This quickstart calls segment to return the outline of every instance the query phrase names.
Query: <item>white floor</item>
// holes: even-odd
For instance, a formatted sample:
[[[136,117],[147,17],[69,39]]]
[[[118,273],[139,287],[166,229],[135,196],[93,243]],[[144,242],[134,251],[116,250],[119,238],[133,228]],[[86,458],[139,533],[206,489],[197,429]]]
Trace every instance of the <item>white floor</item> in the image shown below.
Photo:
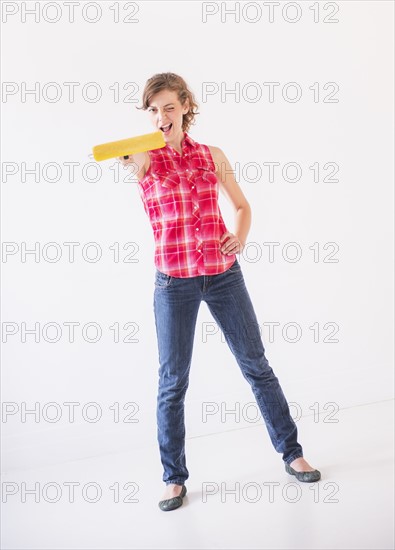
[[[137,452],[108,455],[104,457],[64,463],[55,466],[26,471],[15,471],[2,478],[2,549],[244,549],[390,549],[394,547],[393,526],[393,401],[386,401],[340,410],[337,415],[338,423],[314,422],[313,417],[303,417],[297,424],[306,459],[322,472],[322,480],[315,484],[299,483],[285,472],[281,458],[272,447],[264,426],[260,425],[187,440],[187,457],[190,476],[187,482],[188,493],[180,509],[164,513],[156,506],[163,492],[162,471],[156,443]],[[22,498],[23,488],[32,489],[37,484],[37,503],[31,493]],[[77,483],[73,500],[68,489],[73,482]],[[102,490],[97,502],[91,502],[97,493],[95,487]]]

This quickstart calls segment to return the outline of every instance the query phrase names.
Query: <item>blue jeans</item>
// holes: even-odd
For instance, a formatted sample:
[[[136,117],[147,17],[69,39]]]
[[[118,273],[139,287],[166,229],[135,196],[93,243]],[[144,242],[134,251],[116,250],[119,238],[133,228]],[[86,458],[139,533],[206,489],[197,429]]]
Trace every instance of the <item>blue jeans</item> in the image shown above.
[[[245,378],[250,384],[275,450],[283,455],[283,461],[289,464],[295,459],[303,456],[302,448],[297,439],[297,427],[290,414],[289,407],[278,380],[267,360],[257,319],[245,283],[240,264],[236,258],[234,264],[223,273],[208,276],[204,275],[187,278],[178,278],[163,273],[156,269],[155,277],[154,308],[159,357],[159,383],[157,401],[157,415],[158,439],[161,461],[164,469],[163,480],[166,484],[172,483],[182,485],[190,475],[186,466],[185,443],[184,400],[188,385],[196,321],[200,303],[204,300],[218,325]]]

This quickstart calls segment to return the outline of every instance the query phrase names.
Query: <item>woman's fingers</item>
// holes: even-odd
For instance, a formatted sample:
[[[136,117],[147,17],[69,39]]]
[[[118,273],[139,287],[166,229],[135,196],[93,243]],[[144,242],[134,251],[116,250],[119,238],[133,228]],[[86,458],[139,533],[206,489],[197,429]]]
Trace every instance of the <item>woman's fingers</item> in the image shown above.
[[[236,235],[229,232],[225,232],[222,236],[220,240],[222,242],[225,240],[220,249],[223,254],[231,254],[240,253],[243,247]]]
[[[116,157],[119,162],[125,166],[127,166],[133,163],[133,156],[129,155],[128,155],[126,159],[124,156]]]

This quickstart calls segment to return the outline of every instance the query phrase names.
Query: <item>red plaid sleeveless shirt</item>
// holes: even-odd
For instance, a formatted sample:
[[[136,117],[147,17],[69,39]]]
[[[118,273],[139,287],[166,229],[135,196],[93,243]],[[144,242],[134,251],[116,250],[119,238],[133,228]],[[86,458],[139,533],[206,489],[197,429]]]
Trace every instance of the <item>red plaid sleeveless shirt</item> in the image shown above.
[[[218,203],[219,184],[215,174],[216,168],[208,146],[195,142],[185,131],[182,143],[182,155],[168,144],[160,149],[148,151],[150,158],[150,166],[143,178],[138,181],[140,195],[154,233],[155,249],[154,259],[156,268],[160,271],[171,276],[184,278],[202,275],[212,275],[221,273],[228,269],[235,261],[236,254],[225,255],[220,250],[221,244],[219,240],[223,233],[227,231]]]

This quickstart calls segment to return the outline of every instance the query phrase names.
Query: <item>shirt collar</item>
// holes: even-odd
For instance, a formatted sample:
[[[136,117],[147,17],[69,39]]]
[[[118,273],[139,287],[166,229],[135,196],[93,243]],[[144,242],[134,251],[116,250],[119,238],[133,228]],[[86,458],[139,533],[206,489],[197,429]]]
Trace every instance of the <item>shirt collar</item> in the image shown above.
[[[184,132],[184,139],[182,143],[182,147],[187,146],[191,146],[191,147],[195,146],[195,141],[189,136],[187,132]]]
[[[196,143],[188,134],[187,132],[184,132],[184,138],[181,146],[183,155],[187,150],[189,149],[187,148],[194,148]],[[169,147],[172,149],[173,149],[170,145]]]

